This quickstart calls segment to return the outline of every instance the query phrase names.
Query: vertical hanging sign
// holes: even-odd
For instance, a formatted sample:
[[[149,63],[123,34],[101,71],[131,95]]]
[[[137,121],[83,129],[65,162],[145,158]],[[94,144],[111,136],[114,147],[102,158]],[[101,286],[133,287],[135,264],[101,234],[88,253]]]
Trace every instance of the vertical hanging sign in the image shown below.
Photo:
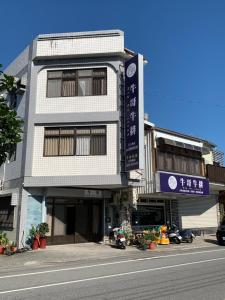
[[[143,91],[143,56],[139,54],[125,62],[125,147],[126,167],[126,171],[129,171],[144,168],[144,124]]]

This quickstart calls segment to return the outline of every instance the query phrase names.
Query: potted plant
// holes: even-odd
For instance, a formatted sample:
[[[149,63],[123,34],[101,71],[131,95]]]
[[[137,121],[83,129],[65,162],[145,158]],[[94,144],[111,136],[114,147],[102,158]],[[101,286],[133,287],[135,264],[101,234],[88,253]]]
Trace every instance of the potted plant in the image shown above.
[[[147,243],[144,237],[140,237],[142,238],[139,238],[139,248],[143,250],[146,250],[148,247]]]
[[[9,241],[7,237],[6,233],[0,233],[0,254],[3,254],[7,245]]]
[[[49,227],[47,223],[45,222],[41,223],[37,226],[37,228],[39,234],[40,240],[39,247],[43,249],[46,248],[46,233],[50,232],[49,231]]]
[[[14,253],[16,253],[17,249],[17,247],[16,242],[13,241],[10,246],[11,251]]]
[[[37,227],[36,228],[33,224],[29,232],[30,237],[31,241],[32,247],[33,250],[37,250],[39,246],[40,241],[40,237]]]
[[[150,231],[144,231],[144,239],[145,239],[149,249],[154,250],[156,247],[157,246],[156,241],[156,237],[154,232]]]

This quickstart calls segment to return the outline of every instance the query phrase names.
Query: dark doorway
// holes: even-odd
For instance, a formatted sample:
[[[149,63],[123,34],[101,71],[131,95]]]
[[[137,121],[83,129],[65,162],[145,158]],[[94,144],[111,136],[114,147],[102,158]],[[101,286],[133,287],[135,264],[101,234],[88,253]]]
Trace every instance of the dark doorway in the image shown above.
[[[103,201],[101,200],[72,199],[66,198],[62,199],[52,198],[47,200],[47,221],[49,225],[50,229],[48,240],[48,244],[55,244],[78,243],[93,242],[97,242],[101,241],[103,233],[102,232],[102,219]]]
[[[66,234],[69,235],[74,234],[75,230],[75,206],[67,206],[66,209],[66,214],[67,218],[66,223]]]

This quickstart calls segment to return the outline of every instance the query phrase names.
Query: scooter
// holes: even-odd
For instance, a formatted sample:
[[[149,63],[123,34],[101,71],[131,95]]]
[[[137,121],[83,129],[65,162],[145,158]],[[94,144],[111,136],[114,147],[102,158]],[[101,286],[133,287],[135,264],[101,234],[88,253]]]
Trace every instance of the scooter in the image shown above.
[[[168,227],[168,229],[167,234],[169,239],[171,243],[178,244],[180,244],[182,242],[182,238],[179,232],[179,231],[175,225],[174,224],[170,227],[172,228]]]
[[[109,238],[110,240],[115,242],[116,247],[120,249],[126,249],[126,241],[123,228],[121,227],[115,227],[109,234]]]
[[[185,229],[187,230],[183,230],[179,231],[179,233],[182,238],[182,242],[192,243],[195,237],[195,236],[190,229]]]
[[[174,223],[171,227],[170,229],[169,227],[168,236],[169,238],[172,243],[180,244],[182,242],[192,243],[195,236],[190,229],[182,230],[180,231]]]

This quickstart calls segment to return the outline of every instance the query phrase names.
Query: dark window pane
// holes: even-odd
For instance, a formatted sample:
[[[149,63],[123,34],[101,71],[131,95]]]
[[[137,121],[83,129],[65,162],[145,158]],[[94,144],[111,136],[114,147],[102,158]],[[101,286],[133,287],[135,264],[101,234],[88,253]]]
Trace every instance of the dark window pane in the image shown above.
[[[106,95],[106,78],[93,78],[93,95]]]
[[[0,197],[0,230],[12,230],[13,228],[14,211],[14,207],[12,206],[11,205],[11,197]]]
[[[63,73],[63,79],[71,79],[75,80],[76,76],[76,70],[64,70]]]
[[[97,136],[92,136],[91,139],[91,155],[105,155],[106,153],[106,138],[103,134],[103,136],[99,136],[95,135]]]

